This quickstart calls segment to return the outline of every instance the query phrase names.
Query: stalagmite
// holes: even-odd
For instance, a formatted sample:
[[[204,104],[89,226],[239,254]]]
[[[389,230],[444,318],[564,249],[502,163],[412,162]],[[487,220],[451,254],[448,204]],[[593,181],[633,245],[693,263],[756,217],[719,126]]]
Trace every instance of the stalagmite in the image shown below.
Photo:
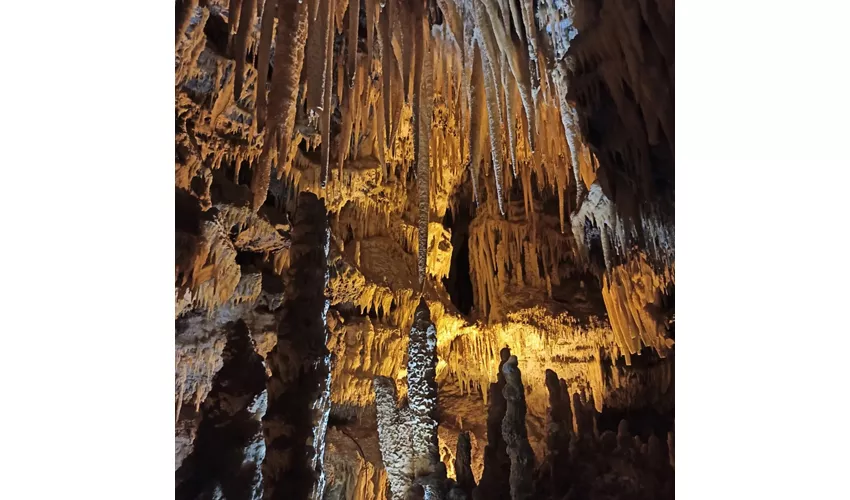
[[[279,157],[286,158],[294,125],[296,111],[295,106],[298,93],[298,83],[304,59],[304,50],[307,34],[307,4],[296,0],[278,0],[278,14],[279,22],[274,61],[274,72],[268,108],[268,125],[265,133],[263,149],[251,181],[252,207],[256,212],[264,204],[267,195],[270,180],[272,161],[272,151],[277,147]],[[279,164],[278,175],[282,175],[283,165]]]
[[[675,452],[674,443],[674,431],[668,432],[667,440],[668,446],[669,462],[671,467],[675,467],[674,462],[674,450]]]
[[[547,414],[546,428],[547,440],[547,454],[545,464],[549,478],[549,492],[553,498],[561,498],[568,493],[569,485],[569,476],[567,472],[570,466],[568,453],[573,426],[573,419],[570,404],[569,394],[565,383],[554,371],[546,369],[546,385],[549,396],[549,408]]]
[[[484,469],[477,488],[473,492],[473,500],[506,499],[510,498],[510,484],[509,480],[511,467],[510,460],[507,454],[505,441],[502,432],[502,422],[506,413],[507,403],[503,392],[506,382],[505,375],[502,369],[512,354],[509,348],[503,348],[500,352],[500,361],[497,373],[497,383],[490,384],[489,391],[487,417],[487,444],[484,451]]]
[[[263,421],[267,448],[263,471],[267,499],[320,498],[324,488],[323,458],[325,433],[329,408],[330,372],[326,320],[328,304],[324,294],[327,277],[327,261],[329,234],[324,203],[311,193],[301,193],[299,197],[292,229],[291,263],[276,346],[268,355],[267,362],[272,374],[268,384],[268,409]]]
[[[549,409],[547,421],[547,433],[551,442],[549,445],[550,449],[556,449],[563,446],[568,441],[569,435],[572,431],[572,422],[573,418],[570,406],[569,393],[564,391],[565,387],[558,378],[557,374],[554,371],[547,369],[545,373],[547,390],[549,395]]]
[[[475,481],[471,467],[471,448],[469,432],[461,432],[458,436],[457,451],[454,465],[456,476],[457,487],[464,491],[468,499],[471,498],[472,492],[476,486]]]
[[[410,338],[408,346],[408,396],[412,433],[413,465],[416,476],[421,480],[426,492],[426,497],[435,500],[442,497],[442,481],[445,477],[445,470],[441,475],[439,469],[442,465],[440,461],[437,433],[437,394],[436,371],[437,359],[436,350],[437,340],[435,327],[431,321],[429,308],[422,298],[414,314],[414,321],[410,331]]]
[[[444,498],[443,485],[446,474],[445,467],[440,461],[439,447],[437,430],[436,331],[426,302],[421,299],[415,311],[408,346],[407,380],[408,384],[408,405],[398,409],[395,386],[391,379],[376,377],[374,387],[378,417],[379,441],[384,462],[388,472],[393,499],[405,499],[413,485],[420,485],[424,488],[425,498],[436,500]]]
[[[512,500],[533,498],[532,475],[535,465],[533,452],[528,441],[525,419],[526,415],[526,408],[524,390],[516,356],[511,356],[502,367],[506,383],[503,390],[507,405],[506,411],[502,424],[502,434],[505,441],[511,465],[510,472],[510,488]]]
[[[391,379],[384,377],[376,377],[374,381],[374,387],[377,415],[377,427],[380,447],[384,465],[387,472],[390,492],[393,500],[406,500],[413,479],[411,433],[409,427],[410,422],[407,416],[407,409],[399,409],[397,405],[397,397],[395,383]]]
[[[216,2],[186,0],[177,3],[175,181],[178,196],[175,263],[175,459],[181,499],[190,488],[201,451],[210,449],[204,406],[219,404],[216,380],[225,375],[225,325],[245,322],[258,356],[265,359],[270,408],[264,424],[269,445],[263,480],[267,498],[322,498],[326,500],[568,498],[672,498],[672,454],[671,413],[674,401],[674,233],[672,221],[672,6],[649,1],[634,5],[618,0],[416,0],[231,0]],[[616,422],[636,408],[650,408],[662,417],[649,428],[640,415],[634,421],[617,449]],[[205,483],[197,497],[238,497]],[[323,492],[321,458],[325,440],[332,458]]]

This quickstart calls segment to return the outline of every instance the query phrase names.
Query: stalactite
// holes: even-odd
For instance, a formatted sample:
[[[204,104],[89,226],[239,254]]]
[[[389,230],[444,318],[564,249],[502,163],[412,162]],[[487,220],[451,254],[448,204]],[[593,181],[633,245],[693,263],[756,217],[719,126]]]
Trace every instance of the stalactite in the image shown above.
[[[480,201],[478,181],[480,173],[481,152],[485,135],[484,126],[487,119],[487,108],[485,102],[484,75],[479,47],[472,45],[473,61],[470,90],[471,116],[469,133],[470,141],[469,149],[470,153],[470,176],[472,180],[473,194],[476,204]]]
[[[488,117],[488,121],[491,149],[491,159],[493,164],[497,198],[500,214],[505,215],[503,187],[501,125],[501,110],[499,104],[499,86],[496,79],[498,68],[495,45],[492,41],[492,28],[490,28],[490,21],[481,2],[477,1],[475,5],[475,15],[481,34],[479,38],[480,43],[482,60],[483,76]]]
[[[485,23],[482,29],[488,30],[493,33],[499,49],[506,58],[517,85],[528,123],[536,123],[534,102],[531,97],[528,65],[523,59],[523,53],[517,50],[512,40],[502,24],[498,23],[497,8],[493,0],[476,0],[485,6],[490,23]],[[532,151],[535,149],[535,139],[529,126],[528,143]]]
[[[359,21],[359,16],[360,4],[359,0],[349,0],[348,19],[346,73],[348,80],[348,87],[353,88],[355,83],[357,46]]]
[[[265,128],[267,95],[266,87],[269,67],[271,45],[274,34],[275,22],[277,11],[277,4],[278,0],[266,0],[263,9],[261,25],[261,32],[258,49],[258,59],[257,66],[258,77],[255,93],[257,130],[261,131]]]
[[[373,57],[372,54],[374,42],[375,19],[378,13],[376,9],[376,0],[365,0],[366,33],[366,58],[369,63],[369,68],[366,69],[371,72],[371,62]]]
[[[458,9],[456,0],[437,0],[437,4],[444,16],[454,39],[461,45],[463,42],[463,21]]]
[[[560,114],[570,154],[570,162],[576,186],[577,196],[577,205],[581,202],[585,193],[585,186],[579,173],[579,156],[575,133],[576,127],[575,111],[567,101],[568,83],[563,62],[557,64],[553,73],[554,82],[557,90],[560,109]]]
[[[330,139],[331,117],[333,111],[331,108],[331,93],[330,88],[332,84],[333,66],[333,58],[334,34],[333,22],[336,2],[332,0],[328,0],[328,5],[327,22],[325,25],[325,50],[323,59],[324,63],[324,76],[322,80],[321,96],[322,102],[320,127],[322,135],[322,140],[321,187],[324,188],[328,181],[330,170]]]
[[[339,135],[339,147],[337,155],[338,167],[340,179],[342,179],[343,164],[350,154],[353,130],[360,99],[362,76],[362,65],[357,65],[354,70],[355,72],[351,81],[353,87],[344,90],[345,97],[343,102],[342,125]],[[359,134],[354,133],[355,142]]]
[[[246,53],[249,39],[253,30],[256,11],[257,0],[242,0],[240,17],[237,34],[234,43],[235,70],[234,91],[234,99],[238,102],[242,96],[242,90],[245,74]]]
[[[268,499],[317,498],[324,490],[324,475],[322,467],[324,451],[324,440],[329,408],[330,374],[326,319],[328,304],[324,294],[327,278],[328,229],[324,203],[311,193],[300,193],[292,228],[291,267],[289,274],[278,334],[278,343],[266,358],[272,374],[268,384],[269,406],[263,421],[267,448],[266,460],[263,466],[266,494]]]
[[[550,452],[527,494],[593,498],[590,487],[606,488],[613,469],[595,458],[614,434],[595,435],[595,416],[604,408],[620,412],[652,394],[652,405],[667,406],[672,384],[673,229],[661,208],[622,206],[623,183],[649,180],[643,161],[657,161],[638,147],[606,144],[611,135],[593,106],[607,105],[626,123],[663,142],[669,123],[638,103],[661,98],[658,82],[638,73],[668,49],[663,39],[653,41],[672,22],[652,4],[630,6],[614,0],[592,0],[602,8],[609,48],[596,25],[576,14],[576,25],[584,31],[573,43],[572,3],[527,0],[266,0],[258,27],[256,0],[233,1],[230,11],[178,3],[175,187],[198,203],[197,228],[178,230],[174,304],[179,333],[191,320],[210,326],[228,315],[273,334],[283,313],[265,309],[267,289],[281,275],[290,287],[302,263],[286,213],[298,215],[299,193],[311,192],[323,200],[332,221],[326,293],[334,320],[328,347],[341,362],[330,371],[336,427],[364,430],[377,403],[378,444],[356,435],[361,457],[335,461],[333,499],[348,495],[380,496],[380,481],[396,483],[392,495],[505,498],[511,493],[511,464],[501,430],[508,402],[499,349],[509,345],[522,368],[528,417],[525,445],[512,440],[512,454],[524,446]],[[223,351],[213,334],[188,341],[181,335],[175,369],[179,462],[191,448],[197,426],[193,412],[207,397]],[[434,328],[434,379],[443,405],[438,446],[414,423],[413,402],[420,383],[406,364],[407,328],[414,338],[415,315],[421,300],[429,309]],[[278,393],[295,394],[296,371],[305,358],[283,327],[269,364]],[[645,458],[653,478],[646,490],[655,492],[665,473],[656,465],[672,456],[655,438],[637,446],[629,435],[629,452]],[[270,462],[280,467],[300,438],[284,443],[280,412],[270,427],[279,440]],[[630,454],[621,473],[630,480],[647,475]],[[628,167],[611,170],[611,159],[596,155],[621,149]],[[590,75],[601,56],[614,58],[612,74]],[[447,462],[458,482],[445,481],[432,449]],[[485,408],[477,400],[478,391],[488,405],[488,448],[482,441]],[[312,428],[313,450],[322,448],[322,418]],[[380,458],[362,458],[378,448],[387,459],[382,473]],[[280,486],[293,478],[292,474],[267,475]],[[629,91],[611,89],[620,71]],[[253,168],[249,193],[244,183],[246,164]],[[257,56],[257,68],[245,67],[246,54]],[[234,45],[224,50],[224,23]],[[471,470],[484,475],[476,488]],[[489,137],[490,157],[480,149]],[[405,408],[397,408],[395,384]]]
[[[537,103],[537,96],[540,89],[540,76],[538,71],[537,44],[537,23],[534,10],[534,4],[533,0],[519,0],[520,4],[522,19],[529,58],[529,73],[532,90],[532,95],[536,106]],[[529,121],[529,127],[534,125]]]
[[[272,152],[277,145],[278,155],[286,158],[294,125],[299,78],[304,61],[304,50],[307,34],[307,4],[296,0],[278,0],[278,16],[279,20],[274,61],[274,72],[268,108],[268,126],[265,133],[263,149],[251,180],[252,204],[253,211],[258,211],[265,201],[270,181],[272,161]],[[282,175],[283,165],[278,166],[278,179]]]
[[[503,391],[507,406],[505,415],[502,424],[502,434],[505,441],[511,465],[510,474],[510,487],[512,500],[532,498],[533,489],[532,484],[532,475],[534,468],[534,455],[528,440],[525,420],[526,412],[524,389],[516,356],[512,356],[503,364],[502,371],[505,375],[505,386]]]
[[[381,57],[381,67],[382,93],[384,120],[384,128],[380,130],[381,148],[389,147],[389,137],[391,133],[392,121],[392,95],[393,57],[391,41],[390,11],[392,8],[393,1],[389,0],[381,11],[379,21],[380,40],[382,48]]]
[[[228,30],[227,51],[230,52],[233,46],[233,35],[236,33],[240,16],[242,0],[229,0],[228,9]]]
[[[428,224],[430,216],[430,152],[431,122],[433,111],[433,56],[430,30],[426,32],[423,25],[424,20],[418,20],[416,27],[417,36],[415,45],[416,49],[414,85],[415,92],[413,101],[414,117],[414,128],[416,175],[419,216],[418,220],[419,236],[418,259],[418,274],[420,286],[424,286],[427,266],[428,236]]]
[[[513,176],[516,177],[518,168],[517,159],[516,116],[517,108],[515,104],[515,81],[509,78],[507,68],[502,64],[501,74],[502,87],[505,93],[507,128],[507,133],[509,141],[509,152]]]
[[[326,44],[328,33],[333,31],[333,19],[330,4],[335,3],[335,0],[318,0],[316,17],[315,21],[311,20],[305,50],[308,63],[304,67],[306,87],[306,106],[309,114],[320,115],[323,105],[323,97],[325,89],[326,66],[325,61],[327,50]]]
[[[179,40],[183,37],[190,23],[193,14],[198,5],[198,0],[179,0],[176,5],[177,9],[176,18],[176,43],[179,44]]]
[[[409,103],[412,101],[411,88],[415,63],[415,49],[417,28],[415,23],[421,21],[412,19],[414,17],[408,8],[400,8],[397,10],[399,21],[398,33],[401,39],[400,47],[401,51],[401,74],[403,83],[402,90],[405,101]],[[405,4],[399,2],[400,7]]]

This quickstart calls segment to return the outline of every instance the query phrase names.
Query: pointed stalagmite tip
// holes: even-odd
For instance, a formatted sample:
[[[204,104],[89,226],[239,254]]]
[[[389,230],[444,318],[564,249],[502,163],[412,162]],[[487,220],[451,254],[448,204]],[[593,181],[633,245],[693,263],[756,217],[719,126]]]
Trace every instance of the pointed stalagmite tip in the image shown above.
[[[511,352],[509,347],[505,347],[500,350],[500,356],[501,362],[502,364],[506,363],[511,356]]]

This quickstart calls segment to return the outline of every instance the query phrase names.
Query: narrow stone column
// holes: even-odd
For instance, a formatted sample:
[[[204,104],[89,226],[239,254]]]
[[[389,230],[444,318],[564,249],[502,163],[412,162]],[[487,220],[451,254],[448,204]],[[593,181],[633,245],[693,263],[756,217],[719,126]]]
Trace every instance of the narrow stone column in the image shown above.
[[[415,472],[417,476],[431,474],[440,461],[437,428],[437,394],[436,371],[437,360],[436,351],[436,330],[430,319],[430,311],[422,298],[414,314],[414,320],[410,331],[408,347],[408,397],[411,419],[412,441]]]
[[[549,396],[549,409],[547,413],[547,445],[550,454],[558,452],[565,449],[569,441],[569,437],[572,432],[572,414],[570,406],[569,395],[564,389],[565,388],[555,372],[549,369],[546,370],[545,380]]]
[[[268,382],[268,409],[263,420],[267,449],[263,470],[266,500],[321,498],[324,487],[323,459],[325,434],[330,404],[330,355],[326,346],[328,337],[326,322],[328,303],[325,297],[329,236],[327,218],[324,202],[311,193],[301,192],[298,197],[292,228],[291,265],[286,277],[285,296],[276,345],[266,358],[272,375]]]
[[[547,413],[547,444],[548,452],[545,460],[548,479],[549,494],[554,498],[563,498],[569,491],[570,462],[569,451],[570,440],[573,430],[573,420],[568,390],[564,381],[554,371],[546,369],[546,384],[549,394],[549,409]]]
[[[391,500],[405,500],[412,484],[413,475],[412,466],[412,447],[407,408],[399,409],[397,405],[397,393],[394,381],[386,377],[375,377],[373,384],[376,402],[378,436],[382,459],[387,474],[390,492]]]
[[[461,432],[458,436],[456,456],[454,464],[455,468],[457,488],[463,490],[467,498],[471,498],[472,490],[476,487],[474,476],[471,467],[471,444],[468,432]]]
[[[510,487],[512,500],[531,499],[533,491],[532,476],[534,469],[534,455],[527,437],[526,420],[526,406],[521,375],[516,356],[511,356],[502,368],[506,383],[503,391],[507,406],[506,412],[502,424],[502,434],[507,447],[507,453],[510,459]]]
[[[430,312],[425,301],[420,299],[409,334],[407,376],[408,388],[408,406],[398,408],[395,386],[392,380],[384,377],[377,377],[374,382],[378,422],[379,444],[389,480],[393,500],[405,500],[410,495],[420,495],[427,500],[441,500],[444,496],[446,475],[445,468],[440,459],[437,429],[436,330],[430,318]]]
[[[501,429],[502,421],[505,415],[507,404],[503,392],[505,385],[505,376],[501,369],[511,356],[510,349],[506,347],[500,350],[500,362],[497,373],[497,382],[490,385],[488,394],[487,441],[484,452],[484,468],[479,485],[473,492],[473,500],[502,500],[510,498],[509,493],[509,485],[510,465]]]

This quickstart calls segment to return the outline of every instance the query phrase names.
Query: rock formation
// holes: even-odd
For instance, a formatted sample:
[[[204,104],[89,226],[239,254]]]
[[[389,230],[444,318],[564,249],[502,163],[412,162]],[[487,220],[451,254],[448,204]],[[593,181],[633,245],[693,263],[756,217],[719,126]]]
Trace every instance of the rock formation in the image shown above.
[[[178,498],[389,498],[672,498],[675,334],[674,127],[674,6],[670,0],[361,0],[181,0],[176,3],[175,86],[175,464]]]
[[[263,421],[267,450],[263,471],[266,485],[266,498],[273,499],[319,497],[324,490],[325,482],[323,466],[325,433],[330,406],[330,354],[326,347],[328,336],[326,317],[328,304],[324,294],[327,277],[328,230],[324,203],[311,193],[301,193],[298,199],[292,230],[291,262],[276,344],[267,358],[271,374],[268,383],[268,408]]]
[[[408,395],[407,405],[399,407],[393,382],[388,379],[376,379],[375,386],[379,441],[383,460],[390,478],[390,489],[393,499],[406,499],[414,486],[421,486],[427,499],[442,499],[444,495],[445,467],[440,461],[437,429],[436,332],[426,303],[422,299],[416,310],[409,337],[407,373]]]

